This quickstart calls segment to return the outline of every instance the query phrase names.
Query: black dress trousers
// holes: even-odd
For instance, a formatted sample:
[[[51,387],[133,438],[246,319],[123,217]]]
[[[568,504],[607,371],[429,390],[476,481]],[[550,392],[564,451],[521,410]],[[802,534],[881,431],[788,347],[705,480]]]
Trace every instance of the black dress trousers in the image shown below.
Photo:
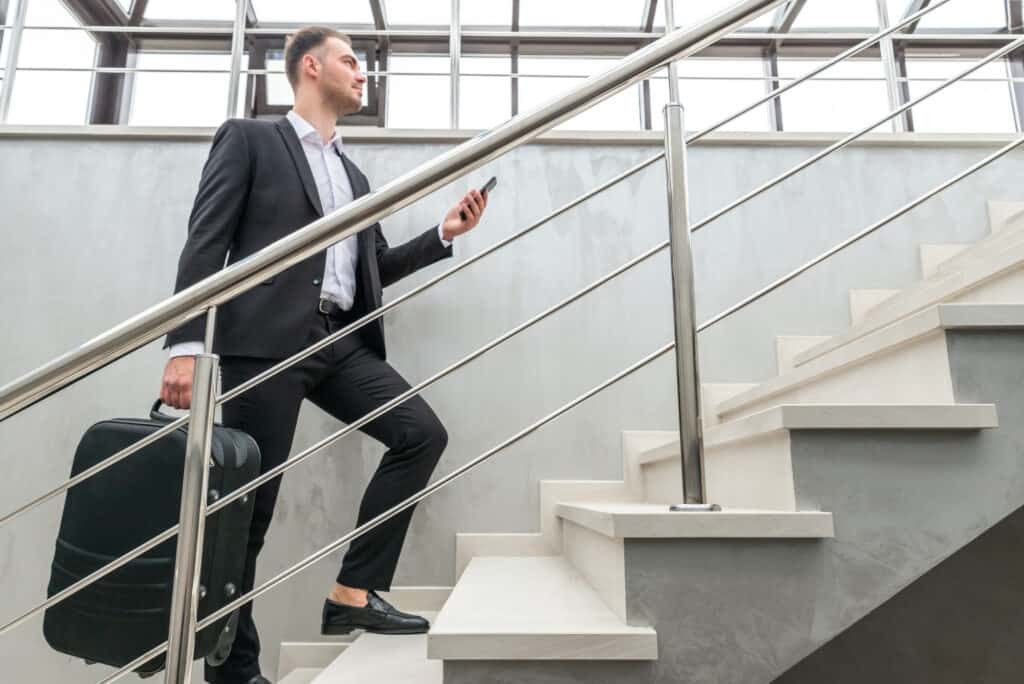
[[[223,424],[250,433],[261,447],[263,472],[285,461],[289,455],[301,402],[306,398],[342,422],[351,423],[409,389],[408,382],[363,341],[359,330],[329,345],[302,362],[223,405]],[[416,395],[363,426],[360,430],[388,447],[362,498],[356,525],[361,525],[425,487],[446,445],[447,433],[437,416],[422,398]],[[350,543],[337,578],[338,583],[357,588],[389,591],[401,550],[415,507],[410,508]],[[218,684],[243,684],[259,673],[260,643],[250,603],[241,608],[237,636],[227,661],[217,669],[206,665],[206,680]],[[279,476],[257,489],[242,587],[243,593],[253,589],[256,561],[272,518],[281,480]],[[277,360],[227,356],[221,358],[222,386],[225,392],[276,364]],[[354,312],[342,320],[315,314],[306,345],[311,345],[343,327],[357,316]]]

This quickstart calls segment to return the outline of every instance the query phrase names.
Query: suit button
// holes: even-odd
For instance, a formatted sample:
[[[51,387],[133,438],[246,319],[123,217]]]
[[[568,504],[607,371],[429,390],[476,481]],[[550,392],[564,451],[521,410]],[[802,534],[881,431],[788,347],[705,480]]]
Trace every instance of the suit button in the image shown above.
[[[313,279],[312,284],[315,286],[320,286],[322,281],[321,282],[321,278],[318,277]]]

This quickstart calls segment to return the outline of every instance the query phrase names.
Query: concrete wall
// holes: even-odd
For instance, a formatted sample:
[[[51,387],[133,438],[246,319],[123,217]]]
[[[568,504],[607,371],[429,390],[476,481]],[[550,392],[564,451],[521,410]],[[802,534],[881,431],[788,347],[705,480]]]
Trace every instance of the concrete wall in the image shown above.
[[[0,339],[0,383],[14,378],[171,294],[176,261],[208,141],[100,140],[2,140],[0,144],[0,289],[7,332]],[[415,383],[667,237],[663,170],[658,164],[401,308],[386,319],[392,363]],[[447,425],[452,439],[437,472],[444,474],[669,340],[672,333],[667,254],[662,254],[424,393]],[[709,317],[990,152],[991,147],[907,147],[851,148],[695,235],[699,317]],[[619,432],[624,429],[672,429],[674,370],[666,357],[512,448],[418,508],[395,583],[402,585],[451,585],[455,533],[535,530],[537,479],[620,478]],[[985,234],[985,199],[1014,199],[1024,161],[1011,156],[765,300],[703,334],[703,377],[710,382],[754,381],[774,372],[774,334],[825,334],[845,328],[847,289],[897,287],[917,277],[917,243],[973,240]],[[385,233],[395,243],[428,227],[466,187],[494,174],[500,178],[484,225],[457,243],[457,259],[477,252],[655,152],[658,146],[546,145],[523,147],[385,221]],[[6,511],[66,479],[76,439],[92,422],[115,415],[143,415],[158,390],[164,355],[156,342],[0,426],[6,477],[0,480],[0,501]],[[257,579],[267,578],[352,528],[362,488],[379,461],[381,446],[354,434],[288,474]],[[698,219],[813,153],[816,147],[737,144],[696,147],[691,154],[692,217]],[[0,577],[6,590],[0,620],[7,621],[43,598],[60,504],[56,501],[0,530]],[[336,571],[339,554],[256,603],[266,648],[265,671],[273,671],[278,641],[316,635],[320,601]],[[347,143],[347,149],[378,186],[449,148],[444,144]],[[2,659],[65,681],[92,681],[44,649],[37,620],[0,640]],[[294,449],[304,448],[341,426],[310,405],[302,415]],[[394,297],[450,263],[413,276],[385,294]]]

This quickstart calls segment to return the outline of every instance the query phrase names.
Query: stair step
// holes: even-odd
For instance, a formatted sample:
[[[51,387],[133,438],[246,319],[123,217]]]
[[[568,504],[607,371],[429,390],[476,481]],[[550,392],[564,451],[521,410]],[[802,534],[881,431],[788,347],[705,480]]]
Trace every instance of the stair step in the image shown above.
[[[783,430],[871,429],[954,429],[959,430],[993,428],[999,427],[995,404],[823,404],[784,404],[747,416],[706,428],[704,435],[705,447],[710,448]],[[678,459],[680,445],[676,439],[674,455]]]
[[[652,628],[629,626],[613,613],[570,563],[561,556],[541,557],[477,557],[470,562],[433,625],[427,640],[428,658],[448,660],[657,660],[657,635]]]
[[[637,503],[602,503],[570,503],[559,505],[556,511],[560,517],[609,537],[618,539],[630,538],[830,538],[834,536],[832,513],[817,511],[801,511],[795,512],[730,509],[716,512],[671,512],[667,504]]]
[[[1024,301],[1024,288],[1014,274],[1024,265],[1024,223],[1018,221],[1013,227],[995,231],[993,235],[969,247],[943,264],[936,272],[881,303],[865,314],[864,319],[845,332],[796,355],[793,364],[799,366],[924,309],[942,302],[950,302],[970,296],[972,292],[988,293],[991,301]],[[1020,299],[1007,298],[1006,288],[1020,292]],[[999,287],[1000,281],[1007,281],[1001,291]]]
[[[310,684],[364,684],[369,681],[378,684],[441,684],[443,680],[443,663],[427,659],[427,635],[384,635],[364,633],[351,644],[346,651],[329,665],[313,680]],[[436,613],[422,611],[423,616],[431,620],[436,619]]]
[[[850,403],[872,403],[884,401],[897,392],[906,396],[892,397],[893,403],[926,403],[947,404],[952,402],[951,379],[938,377],[943,368],[948,377],[948,359],[944,341],[935,335],[949,329],[1007,329],[1024,327],[1024,304],[937,304],[864,337],[833,352],[815,359],[720,404],[714,409],[721,421],[767,408],[766,401],[778,398],[778,403],[828,403],[839,397],[848,398]],[[868,377],[856,374],[863,370],[860,366],[876,356],[888,362],[882,372]],[[818,386],[814,384],[829,376],[840,377],[835,382]],[[915,343],[932,346],[913,347]]]
[[[320,668],[299,668],[292,671],[284,677],[278,680],[279,684],[311,684],[322,671]]]

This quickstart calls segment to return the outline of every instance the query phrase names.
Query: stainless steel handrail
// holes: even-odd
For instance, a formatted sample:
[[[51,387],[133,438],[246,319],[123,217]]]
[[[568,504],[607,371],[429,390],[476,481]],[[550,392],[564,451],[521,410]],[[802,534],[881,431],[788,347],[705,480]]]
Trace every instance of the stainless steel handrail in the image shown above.
[[[674,348],[674,343],[669,343],[555,410],[432,484],[312,554],[305,559],[281,572],[263,584],[213,612],[197,623],[197,630],[203,629],[246,603],[250,602],[321,560],[327,557],[353,540],[435,493],[501,451],[521,440],[583,402],[668,353]],[[116,681],[146,661],[165,652],[168,645],[165,641],[100,682],[106,684]]]
[[[277,364],[218,398],[218,405],[230,400],[269,378],[291,367],[342,337],[381,317],[398,305],[528,234],[590,198],[610,188],[662,159],[665,152],[659,152],[550,213],[525,229],[502,240],[474,256],[470,257],[327,337],[318,343]],[[889,29],[882,31],[805,74],[794,82],[778,88],[712,125],[688,137],[686,143],[692,145],[747,113],[821,73],[837,63],[868,48],[874,42],[952,1],[942,0],[906,18]],[[181,418],[145,439],[122,450],[65,483],[0,518],[0,526],[61,494],[90,476],[120,461],[168,433],[173,429],[186,425],[188,416]]]
[[[445,184],[460,177],[634,83],[670,60],[685,57],[713,43],[721,36],[754,17],[781,4],[786,0],[747,0],[697,27],[677,30],[628,57],[604,73],[596,75],[532,113],[520,116],[422,165],[379,189],[312,223],[276,243],[182,291],[68,353],[0,389],[0,421],[12,415],[133,350],[165,334],[200,315],[207,307],[219,305],[264,280],[395,212]]]

